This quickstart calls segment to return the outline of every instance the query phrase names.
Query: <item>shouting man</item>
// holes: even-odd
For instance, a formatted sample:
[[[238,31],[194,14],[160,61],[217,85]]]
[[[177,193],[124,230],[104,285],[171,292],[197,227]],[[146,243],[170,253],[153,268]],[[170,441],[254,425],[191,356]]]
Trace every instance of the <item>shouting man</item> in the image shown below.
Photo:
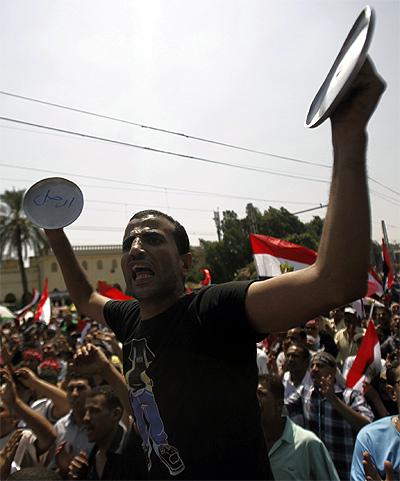
[[[269,479],[270,469],[260,420],[257,396],[256,342],[270,332],[287,330],[333,308],[364,296],[366,289],[370,239],[369,206],[365,161],[367,142],[366,127],[384,89],[384,85],[368,59],[358,76],[351,93],[331,117],[334,163],[329,205],[316,263],[308,268],[261,282],[234,282],[206,287],[195,293],[185,294],[185,277],[191,262],[188,237],[184,228],[168,215],[155,211],[138,212],[130,220],[124,232],[121,263],[128,290],[136,297],[135,301],[111,301],[93,289],[76,259],[63,230],[46,230],[49,241],[61,267],[70,295],[80,312],[110,326],[124,346],[124,370],[129,387],[132,407],[148,458],[149,476],[154,479],[177,477],[185,479]]]

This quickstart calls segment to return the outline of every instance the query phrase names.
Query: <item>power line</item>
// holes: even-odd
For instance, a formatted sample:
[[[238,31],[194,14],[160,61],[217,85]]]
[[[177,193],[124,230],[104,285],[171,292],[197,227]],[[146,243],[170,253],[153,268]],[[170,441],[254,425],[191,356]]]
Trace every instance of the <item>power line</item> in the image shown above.
[[[80,177],[93,180],[98,180],[126,184],[131,184],[137,186],[145,186],[160,190],[156,191],[160,193],[165,190],[169,191],[174,194],[186,194],[203,195],[216,197],[229,198],[251,201],[261,201],[267,203],[271,203],[307,205],[314,205],[314,202],[307,202],[287,200],[277,199],[268,199],[253,197],[242,196],[203,191],[199,191],[154,185],[150,184],[143,184],[135,182],[91,176],[80,174],[62,172],[51,170],[19,166],[8,164],[0,163],[0,166],[16,169],[29,170],[39,172],[45,172],[51,174],[62,175],[74,177]],[[114,189],[117,187],[109,186],[98,186],[92,185],[90,186],[86,185],[86,187],[92,187],[106,189]],[[0,180],[23,181],[20,179],[9,179],[3,178]],[[129,188],[118,187],[118,190],[132,190]],[[23,182],[34,182],[36,181],[27,179]]]
[[[115,117],[97,113],[52,102],[42,100],[5,91],[0,91],[0,94],[33,102],[75,112],[96,117],[110,120],[147,129],[169,134],[216,145],[218,145],[234,149],[271,157],[303,164],[327,168],[331,168],[330,165],[307,161],[295,158],[249,148],[215,140],[191,135],[162,128],[147,125]],[[393,189],[378,181],[373,178],[368,176],[368,179],[395,194],[400,195],[400,192]]]
[[[296,212],[292,213],[292,215],[297,215],[303,213],[309,212],[312,211],[317,210],[328,207],[328,204],[322,205],[321,203],[319,206],[304,210],[303,210]]]
[[[331,168],[330,165],[307,161],[286,156],[280,155],[227,143],[210,139],[208,139],[170,130],[142,124],[115,117],[97,113],[81,109],[46,101],[41,100],[4,91],[0,91],[0,94],[50,106],[76,112],[96,117],[102,118],[143,128],[179,136],[190,139],[213,144],[257,154],[281,159],[309,165],[312,165],[327,168]],[[394,193],[400,195],[400,193],[371,177],[367,177],[373,182],[385,188]]]
[[[163,154],[175,156],[192,160],[196,160],[207,163],[220,166],[237,168],[238,169],[264,173],[301,180],[324,183],[330,184],[328,180],[292,174],[285,172],[246,166],[213,160],[201,157],[184,154],[155,148],[116,140],[92,135],[74,131],[23,121],[18,119],[14,119],[6,117],[0,117],[0,120],[16,123],[68,134],[99,141],[123,146],[127,147],[131,147],[147,151]]]
[[[290,161],[298,163],[328,168],[332,167],[330,165],[317,163],[271,153],[219,141],[191,135],[162,128],[146,125],[115,117],[97,113],[82,109],[42,100],[16,94],[4,91],[0,91],[0,94],[33,102],[54,107],[88,115],[130,125],[136,126],[142,128],[178,136],[190,139],[230,148],[243,151]]]

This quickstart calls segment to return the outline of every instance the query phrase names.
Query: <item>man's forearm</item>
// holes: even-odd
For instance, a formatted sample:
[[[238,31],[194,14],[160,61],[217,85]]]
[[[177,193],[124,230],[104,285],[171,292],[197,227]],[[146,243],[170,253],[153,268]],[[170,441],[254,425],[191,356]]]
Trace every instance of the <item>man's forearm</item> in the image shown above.
[[[60,266],[66,286],[70,295],[78,310],[82,310],[82,305],[89,301],[90,297],[94,291],[76,257],[69,241],[63,230],[59,229],[55,230],[47,230],[45,231],[52,249]]]
[[[128,390],[126,382],[122,374],[113,366],[111,362],[109,362],[102,368],[101,373],[104,379],[113,389],[119,398],[125,410],[130,416],[131,412],[131,408],[129,400]]]
[[[56,433],[55,429],[48,420],[38,413],[33,410],[21,400],[18,397],[13,408],[13,410],[18,417],[22,419],[37,437],[37,450],[39,455],[48,450],[54,442],[56,438]]]
[[[369,260],[370,230],[370,214],[365,161],[367,138],[365,131],[359,132],[336,133],[333,127],[334,163],[330,196],[330,204],[325,221],[318,254],[317,266],[321,269],[321,273],[333,283],[338,296],[337,305],[362,297],[365,293]]]
[[[346,404],[333,393],[326,397],[332,405],[341,415],[354,429],[358,431],[364,426],[370,423],[369,419],[359,413],[355,411],[349,406]]]
[[[46,397],[52,400],[54,405],[53,408],[53,413],[54,417],[58,419],[64,415],[68,412],[70,408],[66,393],[61,389],[55,386],[40,379],[37,379],[34,389],[38,397]]]
[[[97,293],[93,288],[87,278],[74,253],[71,245],[63,230],[59,229],[55,230],[45,230],[50,244],[61,268],[68,291],[79,312],[102,323],[105,322],[103,311],[104,306],[109,299]]]

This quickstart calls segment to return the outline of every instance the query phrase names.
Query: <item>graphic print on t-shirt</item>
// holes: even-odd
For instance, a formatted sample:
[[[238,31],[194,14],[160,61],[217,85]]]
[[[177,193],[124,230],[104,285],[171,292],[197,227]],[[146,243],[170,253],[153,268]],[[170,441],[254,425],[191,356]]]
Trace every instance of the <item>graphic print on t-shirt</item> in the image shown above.
[[[153,392],[153,381],[148,375],[146,371],[155,357],[153,353],[149,347],[145,338],[140,339],[134,339],[129,342],[130,348],[129,359],[131,363],[131,367],[125,374],[129,389],[129,395],[130,401],[135,417],[136,423],[140,433],[143,443],[143,447],[147,457],[148,469],[151,470],[151,454],[153,450],[160,460],[168,469],[169,473],[173,476],[178,475],[186,468],[177,449],[168,443],[168,437],[165,430]]]

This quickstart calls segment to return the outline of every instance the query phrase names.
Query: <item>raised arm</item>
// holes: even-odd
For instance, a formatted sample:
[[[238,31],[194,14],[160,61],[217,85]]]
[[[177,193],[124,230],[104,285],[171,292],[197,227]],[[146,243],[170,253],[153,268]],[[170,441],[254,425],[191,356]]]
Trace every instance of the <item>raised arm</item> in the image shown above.
[[[35,391],[37,398],[47,398],[53,401],[52,415],[56,420],[68,413],[70,406],[67,397],[66,392],[53,384],[49,383],[34,374],[36,373],[25,367],[16,371],[19,381],[27,387]]]
[[[368,59],[361,70],[353,86],[351,93],[335,111],[331,119],[334,161],[329,203],[316,263],[306,269],[282,275],[269,280],[251,284],[246,299],[246,308],[249,321],[259,332],[270,332],[286,330],[331,309],[364,296],[366,290],[369,259],[370,231],[370,216],[366,169],[367,125],[385,88],[383,80],[379,77],[371,63]]]
[[[109,299],[97,293],[93,288],[89,282],[73,251],[72,247],[65,233],[62,229],[56,229],[54,230],[45,230],[47,237],[59,264],[69,293],[79,312],[84,314],[99,322],[104,323],[103,308],[105,304]]]
[[[124,419],[126,425],[129,426],[128,417],[132,414],[127,385],[124,377],[107,358],[100,348],[88,343],[87,345],[79,348],[74,356],[74,370],[78,372],[90,375],[98,374],[111,386],[119,398],[124,408],[124,415],[126,415]]]
[[[2,400],[7,406],[11,413],[15,415],[19,419],[23,420],[36,436],[36,446],[37,454],[40,455],[47,451],[52,446],[56,439],[56,430],[47,419],[32,409],[17,396],[16,389],[11,374],[6,370],[2,370],[1,373],[5,381],[5,387],[2,392]]]

